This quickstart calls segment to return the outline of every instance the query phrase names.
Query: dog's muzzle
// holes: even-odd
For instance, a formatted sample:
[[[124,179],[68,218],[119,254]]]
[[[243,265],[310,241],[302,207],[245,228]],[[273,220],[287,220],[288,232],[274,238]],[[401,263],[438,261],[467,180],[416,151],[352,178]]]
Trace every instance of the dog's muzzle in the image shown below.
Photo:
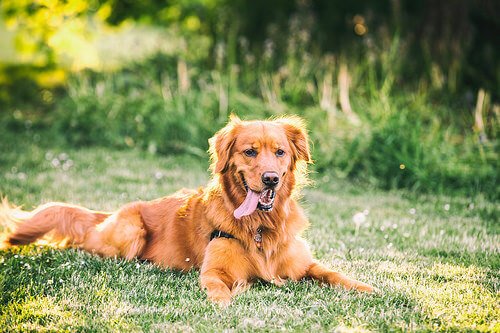
[[[272,188],[266,188],[261,192],[260,193],[257,208],[258,209],[267,212],[272,211],[274,202],[276,195],[276,191]],[[249,187],[243,175],[241,175],[242,182],[244,186],[246,191],[252,191]]]

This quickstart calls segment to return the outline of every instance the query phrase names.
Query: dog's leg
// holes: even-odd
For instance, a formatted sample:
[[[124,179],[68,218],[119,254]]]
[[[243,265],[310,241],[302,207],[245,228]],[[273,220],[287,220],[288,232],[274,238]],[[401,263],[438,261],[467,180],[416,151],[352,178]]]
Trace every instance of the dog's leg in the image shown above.
[[[213,268],[205,271],[201,273],[200,277],[200,281],[203,289],[205,289],[210,300],[223,306],[229,306],[231,299],[231,289],[230,289],[234,282],[234,278],[221,269]]]
[[[354,289],[365,292],[373,292],[374,288],[367,284],[350,278],[342,274],[329,269],[317,262],[313,262],[309,267],[306,273],[306,277],[307,276],[325,283],[332,285],[339,285],[349,290]]]
[[[109,217],[95,228],[83,245],[84,249],[91,252],[95,252],[104,256],[111,257],[118,256],[130,260],[140,255],[146,243],[146,232],[140,211],[141,203],[131,203]]]
[[[231,239],[215,239],[209,243],[207,247],[204,260],[201,268],[200,281],[202,288],[206,290],[208,298],[212,301],[223,306],[229,306],[232,295],[247,289],[248,283],[247,283],[251,270],[251,265],[246,257],[245,252],[237,240]]]
[[[327,268],[313,259],[311,252],[307,243],[302,238],[298,237],[291,242],[287,248],[283,250],[282,260],[279,265],[277,273],[281,276],[285,276],[292,280],[298,281],[304,278],[311,278],[332,285],[340,285],[347,289],[354,289],[367,292],[371,292],[375,289],[367,284],[360,282]]]

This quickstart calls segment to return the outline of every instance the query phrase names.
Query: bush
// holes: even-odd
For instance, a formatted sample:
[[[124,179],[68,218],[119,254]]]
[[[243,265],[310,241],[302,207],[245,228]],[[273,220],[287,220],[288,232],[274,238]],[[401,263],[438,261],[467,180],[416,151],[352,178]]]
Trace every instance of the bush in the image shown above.
[[[499,196],[498,190],[494,185],[497,179],[498,162],[495,145],[482,145],[471,130],[464,132],[465,126],[449,115],[452,111],[444,105],[434,106],[427,95],[400,90],[396,93],[374,90],[352,95],[352,102],[361,120],[356,125],[338,109],[327,110],[318,106],[320,87],[310,88],[323,69],[314,66],[301,73],[302,81],[293,73],[277,79],[279,72],[240,73],[240,77],[221,71],[203,71],[198,64],[186,64],[186,73],[179,72],[177,65],[182,59],[158,59],[164,56],[158,56],[146,62],[115,73],[82,73],[74,76],[68,85],[68,95],[57,103],[57,108],[53,114],[52,129],[57,135],[63,134],[70,145],[103,145],[117,147],[138,147],[154,153],[187,153],[205,157],[209,137],[225,124],[229,114],[233,112],[245,119],[256,119],[288,113],[298,114],[308,120],[316,171],[333,173],[338,177],[348,177],[366,180],[384,188],[409,188],[421,191],[438,191],[459,190],[470,195],[484,191],[494,198]],[[252,84],[243,79],[251,75],[262,78],[258,84]],[[166,64],[159,71],[151,70],[158,63]],[[187,76],[180,80],[179,75]]]
[[[144,68],[159,68],[149,64],[158,62],[158,56],[148,64],[137,64],[132,68],[115,73],[83,73],[74,76],[68,85],[68,95],[60,101],[53,115],[53,130],[57,133],[63,133],[70,145],[107,145],[117,147],[137,147],[160,153],[174,153],[185,152],[203,156],[208,148],[208,138],[227,122],[229,110],[221,106],[221,97],[221,89],[226,89],[227,83],[213,79],[210,71],[199,75],[186,74],[186,79],[193,82],[194,87],[180,88],[176,70],[169,67],[163,67],[159,74],[152,71],[143,71]],[[251,115],[262,118],[271,114],[261,101],[235,92],[231,97],[232,108],[237,108],[240,115]]]
[[[145,61],[129,65],[123,69],[109,73],[82,72],[74,74],[68,82],[65,95],[56,94],[50,104],[55,108],[38,119],[24,109],[18,109],[10,116],[4,116],[3,127],[20,130],[29,124],[30,129],[44,127],[52,131],[53,137],[63,137],[68,144],[75,146],[102,145],[120,148],[135,147],[162,154],[187,153],[206,158],[209,137],[225,124],[230,113],[234,113],[245,119],[265,118],[286,113],[298,114],[308,121],[316,170],[320,172],[332,172],[338,177],[359,178],[385,188],[403,187],[421,191],[439,191],[458,190],[472,195],[480,191],[498,199],[499,192],[495,185],[498,178],[498,153],[496,143],[495,119],[487,123],[487,131],[492,140],[488,143],[481,143],[471,128],[473,117],[470,105],[463,106],[454,96],[455,104],[434,99],[435,91],[422,89],[411,92],[412,86],[398,86],[398,67],[399,44],[396,38],[391,47],[369,60],[349,67],[352,81],[350,95],[352,108],[359,119],[355,121],[343,111],[336,99],[340,89],[336,79],[340,67],[349,64],[329,55],[314,57],[306,51],[290,50],[280,62],[275,58],[263,59],[257,65],[241,59],[240,64],[211,70],[202,62],[188,62],[179,55],[157,55]]]

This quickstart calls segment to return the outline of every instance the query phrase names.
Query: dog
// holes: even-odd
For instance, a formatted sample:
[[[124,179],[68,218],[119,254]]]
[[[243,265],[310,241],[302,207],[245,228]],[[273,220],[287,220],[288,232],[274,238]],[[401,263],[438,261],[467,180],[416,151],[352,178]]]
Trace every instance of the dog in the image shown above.
[[[183,190],[157,200],[132,202],[113,213],[95,211],[79,206],[61,203],[44,204],[21,218],[16,219],[13,208],[3,208],[3,215],[16,222],[16,230],[6,238],[5,246],[28,244],[48,234],[51,240],[66,240],[67,245],[106,257],[136,258],[149,261],[162,267],[185,271],[192,269],[200,269],[200,282],[210,300],[225,306],[230,304],[232,296],[246,289],[257,279],[281,285],[288,280],[314,279],[324,283],[365,292],[374,292],[374,287],[329,269],[314,259],[307,243],[299,234],[308,226],[308,221],[297,200],[298,191],[306,178],[307,166],[311,161],[308,137],[303,119],[295,116],[261,121],[243,121],[233,115],[226,126],[220,130],[209,141],[210,147],[212,179],[207,186],[198,190]]]

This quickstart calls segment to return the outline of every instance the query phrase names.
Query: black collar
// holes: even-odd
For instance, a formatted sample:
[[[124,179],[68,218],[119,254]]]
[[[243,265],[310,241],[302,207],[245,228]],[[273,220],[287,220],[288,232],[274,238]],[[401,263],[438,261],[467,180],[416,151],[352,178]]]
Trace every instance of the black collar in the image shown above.
[[[210,237],[210,241],[214,239],[215,238],[219,238],[221,237],[230,239],[234,239],[235,237],[232,235],[228,233],[219,230],[215,230],[211,233]]]
[[[231,234],[227,233],[220,230],[215,230],[211,233],[210,237],[210,241],[216,238],[220,238],[237,239]],[[262,235],[263,229],[261,225],[259,228],[258,227],[254,236],[254,240],[258,249],[262,251]]]

